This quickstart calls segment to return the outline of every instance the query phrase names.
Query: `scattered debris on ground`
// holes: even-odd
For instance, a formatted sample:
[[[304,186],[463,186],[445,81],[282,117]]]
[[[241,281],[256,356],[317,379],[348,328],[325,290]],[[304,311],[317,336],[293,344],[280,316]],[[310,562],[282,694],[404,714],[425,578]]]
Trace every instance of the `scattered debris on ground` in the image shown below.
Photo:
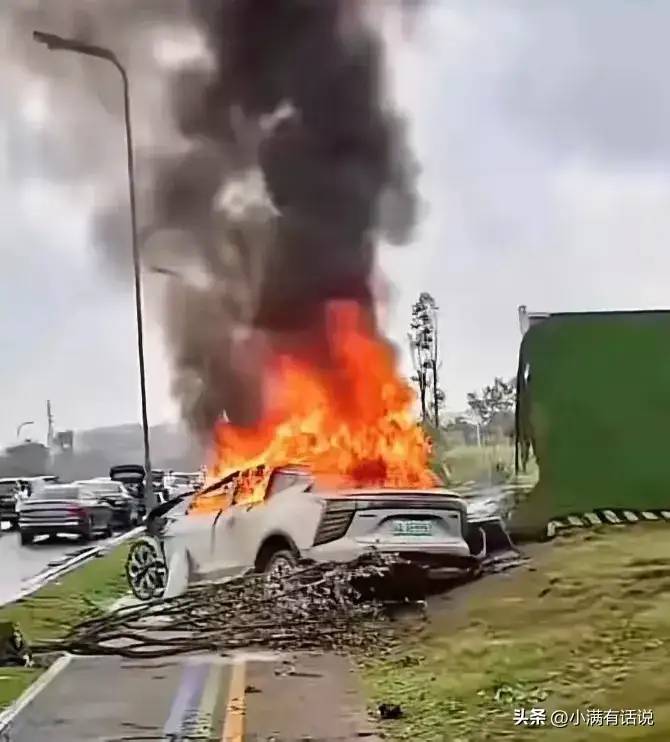
[[[113,654],[131,658],[168,656],[197,651],[206,651],[224,654],[239,648],[268,648],[274,650],[345,650],[375,648],[376,653],[393,644],[392,623],[385,608],[397,598],[398,581],[394,574],[398,569],[404,578],[415,575],[411,582],[414,586],[423,584],[420,568],[410,568],[407,563],[389,555],[372,552],[349,563],[300,564],[297,570],[270,583],[264,575],[250,574],[221,583],[193,587],[180,597],[126,607],[88,619],[71,629],[63,639],[33,646],[34,654],[59,650],[81,655]],[[385,594],[386,583],[393,585],[394,594]]]
[[[379,717],[383,720],[393,720],[402,718],[404,714],[400,705],[396,704],[381,703],[378,708]]]

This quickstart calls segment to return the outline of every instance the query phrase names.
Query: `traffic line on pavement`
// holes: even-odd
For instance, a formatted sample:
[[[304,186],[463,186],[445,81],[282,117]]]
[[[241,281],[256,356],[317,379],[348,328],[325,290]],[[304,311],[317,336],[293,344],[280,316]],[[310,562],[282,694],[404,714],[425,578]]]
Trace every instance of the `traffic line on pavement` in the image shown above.
[[[192,728],[187,731],[195,738],[212,739],[213,735],[214,720],[215,710],[219,699],[223,672],[223,666],[220,664],[209,664],[209,670],[204,687],[197,715],[197,719]]]
[[[67,559],[62,563],[54,567],[47,569],[26,581],[25,585],[14,595],[0,603],[0,607],[30,596],[50,582],[95,558],[104,555],[120,544],[138,535],[145,529],[143,525],[112,538],[101,544],[93,546]]]
[[[197,713],[193,711],[198,709],[200,700],[210,668],[206,665],[187,662],[182,673],[181,681],[173,701],[168,719],[164,727],[163,734],[166,739],[181,740],[184,734],[197,718]]]
[[[36,681],[32,683],[16,701],[7,709],[3,712],[0,712],[0,735],[4,734],[8,728],[23,710],[32,703],[39,694],[69,665],[74,655],[66,654],[57,659]]]
[[[221,742],[241,742],[244,738],[245,704],[245,692],[246,664],[243,658],[236,657],[231,667],[228,698],[223,720],[223,730]]]

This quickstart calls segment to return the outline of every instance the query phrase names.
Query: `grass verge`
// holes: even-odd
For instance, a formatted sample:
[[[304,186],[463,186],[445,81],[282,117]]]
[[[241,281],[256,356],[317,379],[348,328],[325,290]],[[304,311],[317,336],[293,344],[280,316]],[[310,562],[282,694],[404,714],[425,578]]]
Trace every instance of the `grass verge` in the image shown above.
[[[0,608],[0,622],[6,621],[16,623],[30,644],[36,640],[53,639],[63,636],[69,627],[84,619],[97,610],[101,610],[127,592],[127,584],[123,568],[130,544],[125,543],[118,546],[109,554],[86,563],[58,580],[48,584],[29,597]],[[46,668],[0,668],[0,710],[12,703]]]
[[[513,475],[515,460],[515,453],[513,445],[503,444],[476,446],[458,446],[447,449],[440,454],[451,475],[452,484],[456,485],[463,482],[472,481],[487,483],[494,483],[499,482]],[[527,477],[536,480],[538,475],[537,465],[532,459],[528,465]]]
[[[400,703],[405,711],[404,719],[383,726],[388,738],[400,740],[468,742],[535,739],[539,728],[513,726],[514,708],[577,711],[591,709],[652,709],[655,725],[587,725],[585,719],[564,729],[552,728],[548,721],[540,734],[573,740],[670,740],[670,699],[667,693],[666,672],[670,642],[670,535],[664,524],[644,524],[565,536],[539,552],[532,567],[485,579],[466,588],[447,602],[447,609],[436,610],[426,629],[387,659],[365,663],[364,680],[374,703]]]

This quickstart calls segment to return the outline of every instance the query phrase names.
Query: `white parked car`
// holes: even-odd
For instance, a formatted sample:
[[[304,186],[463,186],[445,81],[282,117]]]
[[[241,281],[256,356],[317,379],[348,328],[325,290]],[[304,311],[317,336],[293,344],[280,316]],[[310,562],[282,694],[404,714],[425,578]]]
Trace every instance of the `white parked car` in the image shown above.
[[[486,537],[476,528],[475,540],[464,499],[447,490],[373,489],[320,489],[316,479],[302,467],[284,467],[273,472],[263,501],[252,504],[234,501],[234,481],[223,480],[200,493],[197,498],[211,497],[216,505],[210,510],[195,509],[189,512],[194,495],[185,496],[156,508],[148,520],[147,535],[134,544],[128,557],[127,576],[134,593],[138,598],[170,597],[180,594],[191,584],[241,575],[251,570],[271,575],[293,567],[299,559],[346,562],[371,549],[396,554],[426,566],[431,577],[442,578],[474,570],[486,554]],[[230,504],[225,502],[226,486],[230,494]]]

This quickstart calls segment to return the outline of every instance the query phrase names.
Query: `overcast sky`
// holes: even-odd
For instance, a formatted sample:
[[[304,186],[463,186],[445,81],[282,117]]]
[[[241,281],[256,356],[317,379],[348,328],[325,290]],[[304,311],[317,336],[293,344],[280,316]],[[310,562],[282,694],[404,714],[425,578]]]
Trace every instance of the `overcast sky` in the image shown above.
[[[670,223],[670,99],[666,79],[670,56],[667,34],[670,6],[660,0],[564,0],[557,2],[496,0],[434,1],[423,13],[410,44],[395,43],[392,61],[400,98],[409,113],[423,171],[421,186],[426,209],[414,245],[384,250],[380,262],[392,286],[388,331],[403,349],[410,307],[420,291],[429,290],[441,306],[443,371],[449,409],[463,409],[466,393],[498,376],[514,374],[520,337],[516,308],[522,303],[537,311],[667,307]],[[122,141],[111,140],[113,113],[104,100],[92,100],[86,145],[100,148],[95,178],[67,186],[53,175],[73,145],[71,130],[54,124],[55,117],[67,115],[67,98],[55,100],[43,82],[50,67],[25,68],[25,52],[0,71],[0,85],[12,80],[12,90],[0,100],[0,440],[10,442],[20,421],[37,420],[35,435],[43,437],[46,399],[52,399],[58,427],[80,428],[138,420],[137,374],[132,296],[126,275],[112,276],[89,239],[89,211],[106,183],[124,177]],[[169,369],[154,315],[148,322],[147,370],[151,421],[157,422],[175,415],[169,392]],[[0,35],[9,28],[7,21],[20,0],[9,0],[0,9]]]

